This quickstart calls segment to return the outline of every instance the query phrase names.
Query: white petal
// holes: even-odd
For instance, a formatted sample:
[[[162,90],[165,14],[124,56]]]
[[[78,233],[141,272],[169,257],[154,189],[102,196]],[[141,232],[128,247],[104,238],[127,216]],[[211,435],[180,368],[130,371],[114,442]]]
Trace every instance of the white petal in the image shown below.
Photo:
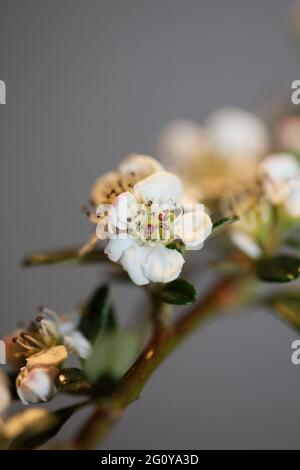
[[[92,187],[90,194],[90,198],[93,205],[97,206],[101,204],[107,200],[107,194],[111,188],[115,188],[120,177],[119,171],[111,171],[104,174],[96,180]]]
[[[24,405],[31,403],[34,404],[42,401],[45,402],[50,400],[54,397],[56,393],[55,378],[58,372],[58,369],[51,367],[37,367],[29,371],[25,368],[21,369],[20,373],[16,381],[18,396]]]
[[[204,210],[204,206],[198,205],[196,206],[196,210],[188,212],[181,216],[176,219],[175,226],[175,232],[176,236],[182,240],[185,245],[187,249],[198,249],[202,248],[204,240],[210,235],[212,228],[212,223],[210,218],[208,214]]]
[[[64,343],[68,351],[74,353],[83,359],[87,359],[90,356],[92,349],[90,342],[85,338],[81,332],[77,331],[73,331],[64,337]]]
[[[120,172],[126,175],[129,175],[133,173],[139,174],[146,177],[156,172],[164,170],[162,166],[157,160],[150,156],[144,155],[134,154],[130,154],[122,161],[118,168]]]
[[[105,253],[112,262],[116,262],[120,261],[121,258],[125,251],[127,250],[136,244],[134,240],[131,238],[127,236],[123,238],[116,236],[116,238],[112,239],[110,239],[104,250]]]
[[[284,205],[287,211],[291,216],[296,218],[300,217],[300,181],[297,181],[296,183],[292,185],[290,193],[286,200]]]
[[[139,246],[136,244],[125,251],[121,259],[121,263],[123,267],[128,273],[129,276],[134,283],[138,285],[145,285],[149,283],[149,279],[144,273],[143,268],[148,256],[151,254],[152,248],[147,245]]]
[[[149,281],[156,282],[166,283],[170,282],[178,277],[182,269],[184,262],[185,262],[183,257],[177,250],[169,249],[162,245],[158,245],[152,249],[151,253],[147,257],[143,264],[143,271],[145,276]]]
[[[74,312],[70,314],[62,314],[59,319],[59,330],[61,335],[63,336],[75,330],[79,324],[81,317],[78,312]]]
[[[259,166],[259,171],[261,175],[266,177],[270,179],[273,183],[283,183],[295,178],[300,175],[300,167],[298,162],[295,157],[289,154],[283,153],[279,153],[268,156]]]
[[[231,234],[231,238],[234,244],[241,250],[251,258],[256,259],[260,257],[262,253],[260,248],[251,236],[247,234],[240,231],[234,230],[233,230]]]
[[[167,172],[158,172],[141,181],[134,186],[134,193],[138,199],[140,199],[145,202],[151,201],[155,203],[160,204],[166,203],[170,201],[175,202],[180,202],[182,195],[182,185],[180,179],[175,175],[171,173]]]
[[[209,140],[205,131],[198,123],[191,120],[176,120],[169,123],[163,130],[160,137],[159,142],[160,153],[161,153],[164,160],[171,164],[181,164],[185,163],[188,164],[188,161],[196,157],[200,157],[208,151],[209,147]]]
[[[229,159],[240,159],[247,158],[256,160],[267,152],[269,145],[269,138],[267,129],[263,122],[254,114],[239,108],[223,108],[211,114],[206,121],[206,129],[214,145],[215,150],[219,155]]]
[[[126,230],[128,226],[128,218],[134,218],[136,214],[137,208],[137,203],[135,198],[132,194],[128,192],[124,192],[116,198],[110,209],[108,218],[109,230],[110,233],[115,233],[114,227],[122,230]]]

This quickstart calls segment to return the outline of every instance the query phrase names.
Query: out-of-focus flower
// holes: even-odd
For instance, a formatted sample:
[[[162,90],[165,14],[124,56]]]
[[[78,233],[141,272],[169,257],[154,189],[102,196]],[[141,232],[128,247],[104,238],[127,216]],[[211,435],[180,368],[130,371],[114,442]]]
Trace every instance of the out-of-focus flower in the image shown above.
[[[276,252],[285,238],[288,232],[299,224],[300,212],[300,166],[298,160],[290,154],[279,153],[267,156],[257,167],[257,177],[256,184],[242,190],[242,191],[224,198],[222,206],[225,214],[233,213],[239,215],[240,220],[231,227],[230,236],[235,245],[252,258],[256,258]]]
[[[269,145],[269,138],[267,130],[263,122],[254,114],[244,110],[236,108],[223,108],[211,114],[206,121],[205,128],[211,140],[215,153],[222,157],[231,161],[241,161],[246,165],[249,163],[256,162],[268,151]]]
[[[1,369],[0,372],[0,432],[2,427],[3,423],[2,419],[3,415],[7,409],[10,405],[11,401],[11,396],[9,388],[9,386],[7,378],[5,374]]]
[[[186,249],[198,249],[202,247],[204,241],[211,232],[212,226],[210,218],[204,211],[202,206],[192,206],[186,211],[181,204],[183,195],[181,182],[177,176],[171,173],[160,171],[140,181],[132,188],[132,192],[125,192],[117,197],[108,214],[109,229],[108,233],[109,241],[106,247],[105,252],[111,261],[120,263],[128,273],[133,282],[140,286],[153,282],[167,283],[177,278],[181,272],[184,261],[182,254],[168,246],[176,240],[181,240]]]
[[[297,159],[291,155],[283,153],[284,154],[274,154],[267,157],[259,166],[259,172],[267,199],[276,206],[282,206],[289,216],[297,218],[300,217],[300,166]]]
[[[267,151],[269,147],[269,139],[268,132],[264,124],[255,114],[236,108],[224,108],[211,114],[202,126],[192,121],[175,121],[166,126],[159,139],[159,152],[169,168],[182,178],[186,192],[193,197],[202,198],[219,198],[225,190],[232,189],[237,184],[248,183],[250,179],[254,179],[257,162]]]
[[[269,239],[271,235],[273,222],[273,213],[271,205],[265,199],[261,191],[260,186],[255,186],[250,189],[245,189],[244,191],[234,194],[223,200],[223,210],[226,215],[233,213],[239,216],[240,220],[231,226],[230,232],[230,237],[233,243],[241,250],[251,258],[256,259],[261,258],[265,246],[269,244]]]
[[[64,315],[60,317],[53,311],[45,308],[41,308],[41,312],[25,331],[20,332],[17,336],[13,338],[13,342],[18,346],[18,350],[15,354],[16,358],[24,357],[28,363],[56,365],[61,363],[67,358],[68,352],[72,352],[80,357],[85,359],[89,357],[91,350],[91,346],[88,340],[77,329],[80,319],[79,314]]]
[[[279,146],[281,150],[288,151],[293,151],[300,152],[300,115],[291,115],[283,118],[279,121],[276,127],[275,131],[275,135]]]
[[[56,395],[57,391],[55,381],[59,371],[56,367],[46,365],[44,366],[37,366],[30,369],[23,367],[20,372],[16,380],[16,389],[19,397],[24,405],[50,401]]]

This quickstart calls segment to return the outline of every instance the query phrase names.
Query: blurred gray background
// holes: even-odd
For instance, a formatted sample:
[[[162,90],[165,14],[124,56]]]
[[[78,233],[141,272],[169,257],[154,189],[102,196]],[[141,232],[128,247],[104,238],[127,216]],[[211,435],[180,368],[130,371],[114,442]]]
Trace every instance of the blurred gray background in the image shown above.
[[[31,320],[36,305],[43,304],[61,311],[72,310],[106,274],[100,267],[54,267],[24,270],[19,266],[23,255],[35,249],[56,247],[85,241],[91,229],[79,208],[87,201],[90,185],[97,176],[114,167],[127,152],[155,153],[157,135],[164,124],[174,118],[202,118],[209,112],[223,105],[234,105],[253,109],[280,88],[288,92],[291,82],[299,78],[299,59],[289,41],[287,26],[287,13],[292,2],[279,0],[66,0],[0,0],[0,78],[7,82],[7,104],[0,107],[1,294],[0,299],[0,337],[14,328],[18,320]],[[298,335],[266,312],[251,309],[242,314],[218,319],[197,332],[159,368],[145,389],[140,400],[128,409],[123,419],[101,447],[107,449],[133,449],[300,448],[299,424],[300,367],[292,366],[290,345]],[[124,315],[139,309],[142,301],[139,289],[130,290],[115,286],[115,297],[118,305],[127,305]],[[59,435],[65,439],[83,417],[76,417]],[[50,406],[57,407],[61,401],[57,400]]]

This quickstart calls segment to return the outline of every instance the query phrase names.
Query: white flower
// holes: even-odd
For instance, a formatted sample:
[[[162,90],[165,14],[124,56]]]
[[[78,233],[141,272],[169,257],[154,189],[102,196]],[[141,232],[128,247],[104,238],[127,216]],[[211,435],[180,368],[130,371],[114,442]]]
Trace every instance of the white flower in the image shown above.
[[[92,188],[90,196],[91,203],[96,207],[101,204],[110,203],[120,194],[131,189],[138,181],[150,175],[155,172],[163,170],[162,167],[158,161],[151,157],[146,155],[131,154],[124,158],[117,169],[104,174],[95,182]]]
[[[257,116],[249,112],[236,108],[225,108],[212,113],[206,120],[202,126],[195,122],[189,120],[173,121],[164,128],[159,139],[159,152],[168,169],[179,175],[183,182],[186,194],[198,199],[204,198],[213,199],[222,197],[225,191],[232,189],[254,180],[258,160],[266,153],[269,147],[269,136],[265,125]]]
[[[183,160],[187,162],[195,158],[199,158],[211,150],[211,144],[208,136],[204,128],[196,122],[191,120],[174,120],[164,127],[159,138],[159,149],[165,161],[172,167],[172,165]]]
[[[37,366],[30,369],[24,366],[21,370],[16,380],[16,388],[18,396],[24,405],[35,404],[41,402],[46,402],[52,399],[56,395],[57,391],[55,383],[56,378],[59,372],[57,368],[53,366]]]
[[[234,214],[238,215],[240,219],[236,223],[232,224],[229,230],[229,234],[232,241],[238,248],[251,258],[256,259],[260,258],[263,254],[262,246],[270,246],[269,239],[274,227],[273,211],[271,206],[262,193],[260,185],[249,188],[245,187],[244,191],[229,196],[222,201],[222,208],[224,215]]]
[[[39,363],[57,365],[65,360],[69,351],[84,359],[88,358],[91,352],[91,345],[88,341],[77,328],[81,317],[76,313],[59,317],[54,311],[45,308],[41,308],[41,314],[35,318],[35,322],[32,322],[29,328],[13,339],[16,344],[22,348],[21,352],[17,352],[17,356],[22,356],[35,363]]]
[[[109,227],[108,235],[110,239],[106,247],[105,252],[111,261],[120,263],[128,273],[133,282],[140,286],[153,282],[167,283],[177,278],[181,272],[184,261],[182,254],[167,247],[172,241],[180,239],[184,244],[186,249],[198,249],[202,247],[204,241],[211,232],[212,224],[209,216],[202,210],[186,210],[182,207],[181,202],[183,196],[181,183],[178,177],[171,173],[160,171],[140,181],[132,188],[132,192],[125,192],[117,197],[108,215]]]
[[[269,147],[269,139],[268,132],[263,122],[253,113],[237,108],[230,107],[221,109],[210,115],[206,121],[205,127],[216,153],[225,158],[232,160],[249,160],[256,161],[266,153]]]
[[[259,174],[262,181],[266,196],[271,203],[275,205],[282,205],[283,207],[290,216],[295,218],[300,216],[300,166],[296,158],[287,153],[280,153],[268,156],[259,166]]]
[[[7,378],[5,374],[1,369],[0,372],[0,428],[2,424],[2,417],[5,412],[10,405],[11,401],[11,395]]]

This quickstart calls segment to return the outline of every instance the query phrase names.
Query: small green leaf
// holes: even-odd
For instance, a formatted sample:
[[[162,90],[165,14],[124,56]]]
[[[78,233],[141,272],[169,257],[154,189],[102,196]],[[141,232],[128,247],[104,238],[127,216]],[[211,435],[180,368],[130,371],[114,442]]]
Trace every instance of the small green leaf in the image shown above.
[[[175,240],[173,241],[167,245],[167,248],[172,249],[177,251],[181,254],[184,254],[185,252],[185,247],[184,243],[180,240]]]
[[[225,225],[229,225],[236,222],[240,219],[240,217],[236,215],[232,215],[234,216],[230,216],[223,218],[219,219],[213,223],[213,230],[214,230],[220,227]]]
[[[159,292],[160,297],[162,301],[170,304],[179,305],[184,305],[189,304],[194,302],[196,298],[196,291],[193,285],[186,281],[182,279],[178,279],[164,285]]]
[[[56,435],[68,420],[78,408],[78,405],[74,405],[48,414],[48,415],[34,422],[26,427],[23,432],[13,439],[9,446],[9,450],[27,450],[34,449],[41,446]]]
[[[119,379],[126,371],[132,363],[138,351],[139,343],[140,342],[137,334],[130,332],[124,332],[119,331],[100,334],[96,341],[91,355],[85,363],[85,370],[89,380],[93,383],[96,383],[101,376],[110,376],[114,379]]]
[[[80,321],[79,329],[86,338],[93,343],[94,343],[99,333],[107,329],[112,329],[116,327],[116,321],[113,309],[111,303],[109,287],[106,284],[98,288],[93,294],[88,302],[83,309],[81,323]]]
[[[62,369],[57,379],[57,386],[60,392],[79,394],[91,394],[92,390],[92,386],[88,381],[85,373],[81,369],[75,368],[65,368],[67,369]]]
[[[270,299],[268,303],[271,305],[275,313],[283,320],[298,330],[300,330],[300,295],[295,292],[285,293],[274,297]]]
[[[258,274],[260,279],[264,281],[271,282],[276,282],[281,283],[290,282],[298,278],[300,273],[300,259],[294,258],[294,257],[282,255],[277,257],[262,261],[258,265]]]

